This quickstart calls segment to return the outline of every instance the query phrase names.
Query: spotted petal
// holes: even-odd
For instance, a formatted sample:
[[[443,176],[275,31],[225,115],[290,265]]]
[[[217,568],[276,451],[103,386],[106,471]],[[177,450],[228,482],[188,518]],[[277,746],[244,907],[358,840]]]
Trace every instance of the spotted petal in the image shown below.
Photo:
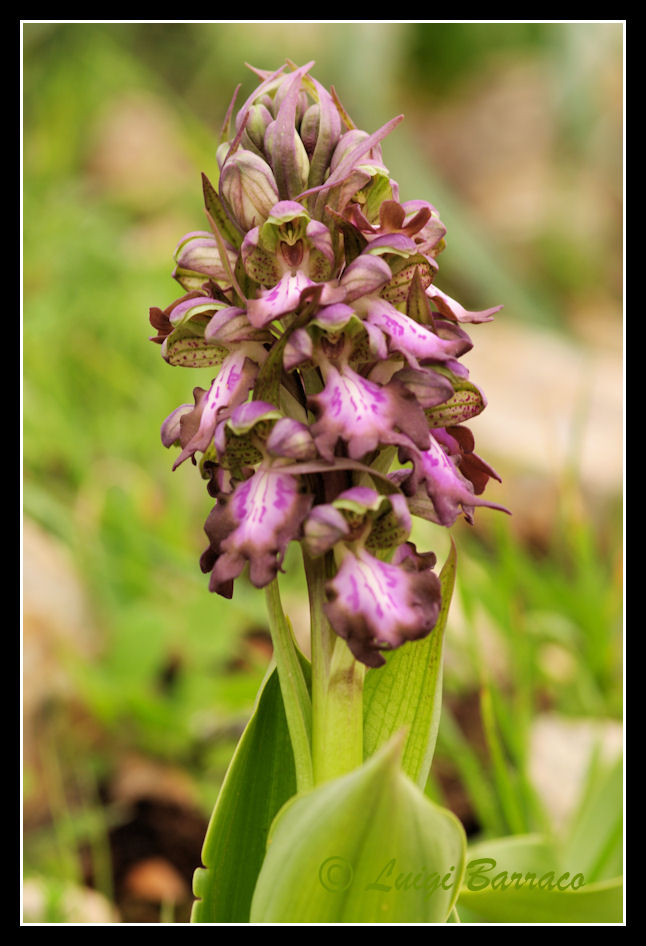
[[[261,293],[260,298],[249,300],[247,311],[249,320],[253,326],[260,328],[270,324],[274,320],[294,311],[298,308],[303,290],[316,284],[300,271],[295,274],[286,273],[274,287]]]
[[[319,451],[325,459],[332,459],[338,438],[346,442],[349,458],[358,459],[382,444],[399,444],[412,441],[423,446],[428,446],[428,430],[423,411],[411,392],[400,382],[395,381],[383,386],[364,378],[345,365],[341,372],[331,365],[327,369],[327,384],[320,394],[310,398],[310,404],[318,414],[318,419],[311,429]]]
[[[180,442],[183,448],[173,467],[174,470],[197,451],[205,452],[213,440],[221,411],[240,403],[245,400],[257,374],[257,365],[246,357],[244,350],[239,350],[227,356],[223,362],[220,371],[208,391],[198,387],[194,389],[195,405],[192,411],[182,414],[180,421]],[[170,418],[164,423],[169,424]]]
[[[446,361],[460,356],[469,350],[472,346],[468,336],[462,331],[454,332],[447,338],[443,338],[428,327],[419,323],[400,312],[384,299],[370,299],[366,306],[368,323],[378,328],[388,336],[390,350],[404,355],[411,367],[418,368],[420,363],[434,363]]]
[[[287,546],[291,540],[299,535],[302,523],[312,504],[312,497],[301,492],[296,477],[262,465],[251,477],[239,485],[230,498],[221,498],[207,519],[205,529],[210,541],[210,547],[203,553],[200,564],[203,572],[211,571],[210,590],[227,597],[231,596],[233,580],[240,575],[246,563],[249,562],[249,576],[254,587],[263,587],[273,580],[281,566]]]

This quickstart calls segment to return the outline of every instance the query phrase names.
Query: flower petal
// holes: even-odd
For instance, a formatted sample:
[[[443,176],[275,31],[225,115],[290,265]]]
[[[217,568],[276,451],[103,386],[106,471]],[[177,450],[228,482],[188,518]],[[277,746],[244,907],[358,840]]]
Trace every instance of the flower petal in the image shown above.
[[[317,454],[316,447],[309,428],[307,425],[289,417],[284,417],[276,421],[266,441],[266,447],[269,453],[276,457],[304,461],[316,459]]]
[[[350,534],[350,526],[342,513],[331,504],[326,503],[318,505],[313,508],[305,521],[303,542],[308,554],[314,557],[318,557],[331,549],[336,543]]]
[[[286,273],[274,287],[261,293],[258,299],[248,300],[247,311],[249,320],[253,326],[260,328],[281,317],[296,310],[300,303],[303,290],[311,286],[317,285],[299,270],[295,275]]]
[[[218,245],[211,233],[207,231],[193,231],[186,234],[180,241],[175,249],[174,256],[177,265],[172,275],[187,291],[199,289],[209,278],[224,285],[229,285],[228,272],[235,268],[237,253],[233,248],[223,244],[228,258],[228,267],[223,264]]]
[[[475,323],[490,321],[493,319],[493,315],[504,307],[500,305],[485,310],[477,311],[468,311],[456,301],[441,291],[435,285],[431,285],[426,288],[427,294],[435,304],[440,313],[446,318],[460,322]]]
[[[441,362],[458,357],[471,348],[471,342],[464,333],[448,338],[443,338],[427,327],[410,318],[396,309],[384,299],[370,299],[366,306],[367,314],[366,319],[368,323],[381,329],[389,338],[390,351],[402,353],[413,368],[417,368],[420,362]]]
[[[386,262],[379,257],[364,253],[355,259],[346,269],[341,277],[340,284],[346,291],[345,302],[350,302],[376,291],[386,284],[393,277],[390,268]]]

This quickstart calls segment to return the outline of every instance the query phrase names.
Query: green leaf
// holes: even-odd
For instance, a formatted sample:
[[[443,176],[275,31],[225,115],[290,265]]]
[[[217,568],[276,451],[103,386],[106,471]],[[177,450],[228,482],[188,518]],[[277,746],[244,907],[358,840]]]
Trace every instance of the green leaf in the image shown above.
[[[205,209],[222,236],[231,246],[238,248],[242,242],[242,235],[229,217],[216,189],[213,186],[206,175],[202,173],[203,190]]]
[[[502,740],[494,705],[492,685],[486,682],[480,689],[480,710],[484,734],[492,766],[492,774],[500,805],[511,834],[522,836],[527,829],[527,818],[524,810],[518,785],[517,773],[509,765],[505,746]]]
[[[260,693],[256,709],[245,730],[237,747],[218,797],[205,838],[202,853],[203,868],[197,868],[194,877],[194,894],[198,898],[194,904],[191,921],[197,923],[248,922],[252,895],[263,860],[268,832],[276,813],[296,791],[296,775],[289,734],[277,672],[274,668]]]
[[[367,671],[364,686],[364,752],[367,757],[390,739],[392,735],[403,727],[408,727],[402,762],[403,770],[422,788],[427,780],[435,747],[441,711],[443,638],[455,581],[456,561],[456,550],[453,542],[448,557],[440,575],[442,590],[442,605],[436,626],[430,635],[422,641],[409,643],[389,655],[385,666]]]
[[[452,813],[435,805],[400,769],[401,740],[399,736],[352,773],[322,784],[310,793],[296,797],[279,814],[271,830],[266,858],[259,876],[251,911],[252,923],[353,923],[445,922],[456,900],[464,867],[465,839],[461,824]]]
[[[449,758],[455,767],[458,776],[467,793],[478,823],[487,834],[494,836],[505,833],[505,825],[499,808],[498,801],[489,773],[477,751],[466,737],[448,706],[444,705],[438,735],[438,742],[441,754]]]
[[[563,858],[576,865],[590,881],[606,880],[621,873],[623,860],[623,760],[621,755],[611,766],[606,766],[593,759],[582,799],[576,809],[576,813],[563,849]]]
[[[540,835],[524,835],[482,842],[469,849],[465,875],[457,906],[462,922],[537,923],[613,923],[622,921],[622,879],[618,878],[589,884],[580,864],[561,861],[550,843]]]
[[[281,689],[283,706],[286,717],[293,753],[298,790],[303,791],[312,787],[313,779],[311,746],[312,730],[312,706],[311,697],[308,687],[307,672],[304,666],[308,663],[297,647],[291,626],[282,609],[277,577],[266,587],[266,597],[274,652]]]

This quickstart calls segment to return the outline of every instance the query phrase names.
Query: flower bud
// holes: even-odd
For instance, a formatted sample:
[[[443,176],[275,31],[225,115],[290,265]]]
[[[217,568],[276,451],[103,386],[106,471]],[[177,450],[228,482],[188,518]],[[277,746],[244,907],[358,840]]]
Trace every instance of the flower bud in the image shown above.
[[[266,130],[273,120],[273,116],[264,104],[255,104],[250,107],[247,120],[241,141],[242,146],[256,152],[261,156],[264,154],[264,139]]]
[[[222,194],[228,203],[238,223],[246,231],[263,222],[278,199],[278,191],[273,173],[269,165],[261,158],[251,151],[240,149],[231,156],[223,165],[221,175]]]
[[[223,166],[231,147],[231,142],[227,141],[223,141],[218,147],[216,151],[216,160],[221,173]]]
[[[343,134],[340,137],[332,155],[330,163],[330,173],[332,173],[337,169],[339,165],[352,151],[358,145],[369,138],[368,132],[358,129],[353,129]]]
[[[304,424],[292,418],[285,417],[277,421],[267,440],[266,446],[270,453],[276,456],[302,461],[315,459],[317,455],[316,447],[308,427]]]
[[[176,280],[188,291],[199,289],[209,277],[216,282],[228,283],[227,267],[223,263],[219,248],[211,233],[204,231],[192,231],[184,236],[175,249],[174,258],[177,265],[173,275]],[[237,256],[236,252],[230,247],[225,247],[228,259],[228,265],[231,270],[235,267]]]
[[[266,130],[264,145],[266,154],[270,156],[273,168],[281,172],[280,176],[285,179],[284,192],[280,199],[292,199],[307,188],[310,168],[309,159],[304,145],[295,127],[292,134],[291,141],[286,148],[284,142],[278,135],[279,128],[278,121],[273,121]]]
[[[281,106],[286,98],[293,94],[292,81],[295,73],[291,73],[281,77],[281,81],[274,98],[274,105],[273,114],[277,116]],[[307,94],[302,88],[298,88],[295,95],[295,126],[299,125],[309,105]],[[296,72],[302,76],[306,70],[301,68]]]
[[[300,128],[300,136],[309,157],[311,157],[315,147],[318,135],[320,123],[320,105],[314,104],[308,108],[303,117]]]

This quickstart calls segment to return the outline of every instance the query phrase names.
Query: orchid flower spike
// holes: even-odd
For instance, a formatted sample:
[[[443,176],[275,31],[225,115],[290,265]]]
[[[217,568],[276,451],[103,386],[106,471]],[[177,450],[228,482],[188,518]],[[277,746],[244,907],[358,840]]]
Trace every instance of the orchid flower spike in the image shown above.
[[[151,307],[150,318],[163,358],[172,366],[210,369],[210,384],[193,389],[193,401],[177,406],[162,424],[162,444],[180,449],[174,467],[189,459],[198,469],[215,504],[204,525],[209,544],[199,562],[212,591],[229,598],[243,573],[257,588],[270,584],[281,569],[289,543],[299,542],[309,556],[329,556],[334,568],[326,589],[325,615],[356,658],[371,668],[384,664],[383,652],[431,634],[441,609],[441,589],[432,552],[420,552],[409,540],[413,515],[449,528],[460,515],[472,523],[475,507],[504,508],[481,497],[495,471],[474,452],[474,437],[465,424],[484,410],[487,401],[460,360],[473,346],[464,326],[490,321],[501,306],[470,312],[436,286],[446,230],[435,207],[423,199],[400,203],[398,186],[383,160],[382,143],[401,121],[400,115],[372,133],[357,129],[338,100],[310,74],[313,62],[299,67],[288,64],[272,72],[254,68],[260,83],[238,110],[229,108],[226,137],[217,150],[217,166],[203,178],[206,224],[182,236],[174,250],[174,277],[185,293],[164,309]]]

